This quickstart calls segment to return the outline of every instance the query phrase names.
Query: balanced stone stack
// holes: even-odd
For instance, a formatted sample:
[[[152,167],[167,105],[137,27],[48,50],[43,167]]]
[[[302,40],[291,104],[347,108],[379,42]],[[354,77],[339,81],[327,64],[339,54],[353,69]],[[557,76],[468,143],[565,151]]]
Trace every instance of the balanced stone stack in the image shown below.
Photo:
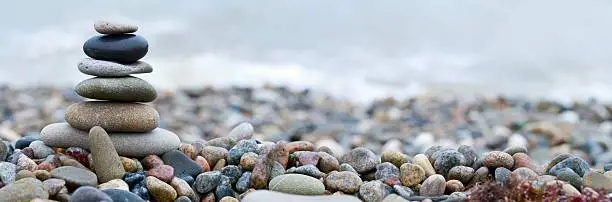
[[[135,74],[151,73],[153,69],[151,65],[140,60],[148,53],[148,43],[146,39],[133,33],[137,31],[138,27],[133,25],[104,22],[99,22],[94,25],[95,30],[102,35],[95,36],[86,41],[83,46],[84,53],[91,58],[84,59],[77,64],[80,72],[94,77],[81,82],[74,88],[77,94],[91,100],[71,105],[65,113],[65,123],[52,123],[41,130],[41,137],[45,144],[55,147],[70,147],[75,146],[89,149],[91,144],[97,144],[88,140],[89,130],[98,125],[107,132],[118,154],[122,156],[133,157],[143,157],[150,154],[155,154],[159,155],[179,147],[180,141],[177,135],[167,130],[158,127],[160,119],[158,112],[152,107],[144,103],[155,101],[157,93],[154,87],[146,81],[130,75]]]

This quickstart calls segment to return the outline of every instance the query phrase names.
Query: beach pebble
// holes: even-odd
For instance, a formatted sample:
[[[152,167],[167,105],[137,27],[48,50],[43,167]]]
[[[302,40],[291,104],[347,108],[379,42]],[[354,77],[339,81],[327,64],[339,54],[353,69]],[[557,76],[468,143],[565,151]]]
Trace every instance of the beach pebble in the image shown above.
[[[148,176],[146,179],[146,186],[149,191],[154,198],[159,202],[173,202],[177,197],[177,193],[175,189],[173,187],[166,183],[152,176]]]
[[[17,164],[17,170],[27,170],[32,171],[36,170],[37,166],[35,162],[27,156],[26,155],[22,155],[18,160],[16,166]]]
[[[150,64],[143,61],[138,61],[131,63],[127,64],[123,64],[115,62],[102,60],[98,60],[91,58],[83,58],[77,65],[80,72],[88,75],[100,77],[123,77],[128,76],[132,74],[137,74],[150,73],[154,70]]]
[[[274,178],[270,181],[269,186],[269,190],[292,194],[303,195],[320,195],[324,193],[325,187],[321,181],[315,178],[306,175],[298,174],[285,174]]]
[[[485,182],[489,180],[489,175],[490,173],[488,168],[484,167],[481,167],[474,172],[474,176],[472,178],[472,183],[483,182]]]
[[[401,183],[405,186],[413,186],[418,184],[426,178],[426,173],[424,169],[420,166],[416,164],[406,163],[400,167],[400,179]]]
[[[538,176],[538,174],[534,171],[529,168],[525,167],[519,167],[521,168],[517,168],[511,172],[511,181],[513,182],[517,182],[530,181],[535,180]]]
[[[2,169],[2,165],[0,165],[0,182],[7,183],[11,183],[15,181],[15,180],[19,180],[21,179],[30,177],[31,178],[36,178],[36,176],[32,171],[26,170],[20,170],[15,176],[14,171],[12,174],[14,175],[7,175],[6,171],[3,171]],[[1,163],[5,163],[7,162],[3,162]]]
[[[144,157],[142,161],[143,167],[146,169],[150,169],[155,168],[159,166],[164,165],[164,163],[162,159],[159,156],[151,154]]]
[[[498,151],[493,151],[486,153],[483,157],[483,165],[489,168],[496,169],[494,168],[503,167],[508,169],[512,168],[514,164],[514,160],[510,154],[504,152]]]
[[[37,198],[44,199],[48,199],[49,195],[47,190],[45,190],[42,182],[36,179],[32,178],[25,178],[12,183],[8,184],[1,188],[0,189],[0,199],[7,201],[28,201]]]
[[[474,162],[478,159],[478,155],[475,150],[472,146],[464,145],[460,145],[457,150],[459,152],[463,155],[465,159],[465,163],[464,166],[472,166]]]
[[[301,166],[306,165],[317,165],[320,158],[318,154],[318,152],[304,151],[298,151],[294,153],[294,155],[297,159],[297,165]]]
[[[465,184],[469,183],[472,178],[474,174],[474,169],[470,167],[464,166],[455,166],[449,171],[448,178],[450,180],[458,180]]]
[[[445,179],[442,175],[436,174],[431,176],[430,176],[424,180],[420,188],[420,194],[424,196],[439,196],[443,195],[445,191],[446,183]]]
[[[546,174],[550,174],[550,169],[560,162],[568,158],[573,156],[574,155],[563,153],[565,154],[560,154],[555,156],[552,160],[550,160],[545,168],[544,173]]]
[[[132,159],[125,157],[120,157],[120,160],[123,167],[126,173],[127,172],[137,172],[139,168],[138,167],[138,161],[134,159]]]
[[[251,138],[254,132],[254,128],[253,127],[250,123],[246,122],[243,122],[238,125],[231,130],[228,136],[230,138],[237,142],[241,140],[246,140]]]
[[[611,171],[612,169],[612,163],[608,163],[603,166],[604,171]]]
[[[121,179],[125,173],[125,170],[109,136],[101,127],[96,126],[90,129],[88,140],[90,147],[89,146],[93,161],[92,164],[95,169],[98,180],[101,183],[107,182],[114,179]]]
[[[168,165],[161,165],[150,169],[147,173],[148,176],[153,176],[160,180],[164,181],[164,182],[168,183],[172,180],[175,175],[174,174],[174,168]]]
[[[445,192],[451,194],[449,193],[458,192],[464,191],[465,187],[464,187],[463,183],[457,180],[450,180],[446,182]]]
[[[39,140],[35,140],[37,141],[33,141],[29,146],[33,150],[34,154],[34,158],[39,159],[43,159],[50,155],[54,153],[53,149],[44,144],[45,143]]]
[[[418,154],[414,156],[413,160],[414,164],[418,165],[424,170],[427,177],[432,175],[435,174],[436,174],[436,172],[429,160],[427,156],[423,154]]]
[[[324,152],[318,152],[319,159],[318,162],[317,166],[321,172],[328,173],[332,171],[336,170],[336,171],[340,169],[340,165],[338,160],[336,158],[329,154]]]
[[[8,184],[14,182],[16,179],[17,173],[17,166],[14,164],[7,162],[0,162],[0,181],[6,184]]]
[[[340,162],[342,163],[346,163],[350,165],[359,173],[365,173],[374,169],[376,165],[380,163],[380,159],[370,150],[362,147],[358,147],[348,152],[341,157]]]
[[[258,149],[257,142],[254,140],[240,140],[235,146],[228,151],[228,155],[227,160],[228,158],[228,164],[233,165],[238,165],[240,162],[241,158],[245,153],[252,152],[256,152]]]
[[[389,151],[384,151],[381,155],[381,162],[389,162],[396,166],[397,167],[399,167],[405,163],[409,163],[411,162],[411,158],[407,155],[399,152]]]
[[[265,190],[256,190],[258,191],[251,192],[247,194],[242,198],[241,202],[269,202],[271,198],[277,201],[289,201],[312,202],[362,202],[359,198],[349,195],[329,195],[309,196],[290,194],[283,193]]]
[[[249,172],[244,172],[236,184],[236,189],[239,193],[243,193],[247,191],[249,189],[250,185],[250,181],[251,173]]]
[[[82,186],[84,187],[80,187],[74,191],[70,198],[70,202],[81,202],[102,201],[109,201],[107,202],[113,201],[109,196],[100,190],[97,189],[92,187],[86,186]]]
[[[126,182],[121,179],[114,179],[104,183],[98,185],[98,189],[104,190],[105,189],[120,189],[124,190],[129,191],[129,186]]]
[[[527,151],[526,147],[509,147],[503,150],[505,151],[502,152],[508,153],[508,154],[513,156],[514,155],[518,153],[522,153],[527,154],[528,151]]]
[[[157,98],[157,91],[151,84],[144,80],[133,76],[126,76],[124,77],[114,77],[110,78],[100,77],[96,77],[84,80],[75,86],[75,92],[79,95],[91,99],[124,102],[151,102]]]
[[[105,189],[101,191],[103,192],[107,195],[115,202],[122,202],[120,201],[127,202],[145,202],[141,197],[137,195],[128,191],[127,191],[120,189]]]
[[[135,33],[138,29],[138,25],[120,23],[107,21],[98,21],[94,23],[94,30],[99,33],[102,34],[114,34],[112,35],[122,34]]]
[[[363,183],[362,179],[355,172],[345,171],[336,172],[338,171],[333,171],[328,174],[324,181],[327,189],[331,190],[340,191],[349,194],[355,193],[359,191],[359,188]]]
[[[612,177],[603,174],[596,171],[591,170],[586,172],[583,178],[584,180],[584,186],[594,189],[599,190],[597,189],[602,189],[608,192],[612,191]]]
[[[239,202],[239,200],[233,197],[229,196],[226,196],[222,198],[219,202]]]
[[[84,53],[89,57],[99,60],[113,61],[118,63],[127,64],[135,62],[144,57],[148,51],[148,43],[146,39],[140,36],[131,34],[123,34],[119,35],[111,35],[93,36],[84,43],[83,48]]]
[[[351,165],[344,163],[342,164],[340,164],[339,172],[340,171],[347,171],[355,173],[357,173],[357,172]]]
[[[437,152],[435,161],[434,166],[436,173],[440,174],[444,176],[448,176],[448,173],[450,169],[456,166],[464,165],[466,164],[466,160],[462,153],[459,152],[455,150],[445,150]]]
[[[51,173],[49,171],[43,170],[37,170],[32,173],[36,176],[37,179],[42,180],[46,180],[50,178],[51,178]]]
[[[400,178],[399,180],[400,173],[400,169],[391,163],[387,162],[382,163],[376,166],[375,177],[376,180],[380,180],[388,185],[392,186],[396,184],[400,184]]]
[[[159,128],[157,128],[152,131],[145,133],[108,133],[117,153],[121,156],[130,157],[143,157],[151,154],[160,155],[168,151],[177,149],[180,145],[180,140],[176,134],[167,130]],[[54,123],[43,128],[41,132],[42,139],[45,144],[55,147],[66,147],[77,146],[85,149],[89,149],[88,140],[88,132],[72,128],[68,123]],[[134,142],[138,142],[141,144],[134,144]]]
[[[200,197],[199,196],[191,187],[186,181],[176,177],[174,178],[173,178],[170,184],[176,191],[177,192],[177,196],[184,196],[188,197],[191,201],[199,201]]]
[[[236,145],[236,141],[228,137],[218,137],[220,138],[216,138],[208,140],[208,145],[210,146],[221,147],[227,150],[229,150],[234,146]]]
[[[507,184],[510,183],[511,175],[512,171],[504,167],[499,167],[495,169],[495,180],[499,183],[503,184]]]
[[[54,178],[62,179],[66,181],[66,188],[73,190],[81,186],[89,186],[96,187],[98,184],[98,180],[96,174],[88,170],[80,168],[69,166],[63,166],[55,169],[51,172],[51,176]]]
[[[385,186],[387,186],[386,185],[379,181],[370,181],[360,186],[359,190],[359,194],[364,201],[369,202],[375,202],[382,201],[389,193]]]
[[[403,197],[399,195],[395,194],[389,194],[391,195],[387,195],[382,201],[383,202],[410,202],[407,200]]]
[[[202,194],[207,193],[215,189],[221,182],[221,176],[222,176],[220,171],[209,171],[211,172],[206,172],[198,175],[193,186],[197,192],[201,193]]]
[[[256,164],[258,160],[258,156],[257,154],[252,152],[248,152],[248,153],[243,154],[240,160],[240,165],[243,169],[248,171],[252,171]]]
[[[29,146],[32,142],[39,140],[40,140],[40,135],[27,135],[29,136],[24,136],[18,139],[15,143],[15,149],[22,149]],[[8,155],[8,150],[6,150],[8,147],[4,141],[0,141],[0,159],[6,159],[7,153]]]
[[[569,168],[573,170],[574,172],[580,176],[583,176],[586,172],[590,170],[590,167],[588,163],[584,160],[578,157],[570,157],[561,161],[552,167],[548,172],[552,175],[556,175],[559,170],[563,168]]]
[[[182,152],[178,150],[172,150],[163,154],[161,157],[165,164],[172,166],[174,169],[174,176],[188,175],[194,177],[198,175],[203,172],[202,167]]]
[[[216,165],[216,164],[218,160],[227,158],[228,156],[229,151],[226,149],[221,147],[211,146],[207,146],[203,147],[200,153],[200,155],[204,157],[208,162],[211,165]]]
[[[65,189],[66,182],[64,180],[52,178],[53,179],[48,179],[44,181],[43,180],[43,185],[44,189],[48,191],[50,197],[53,197],[59,194],[62,190],[63,189]]]
[[[65,114],[65,119],[70,126],[77,129],[89,131],[93,126],[99,126],[103,128],[108,132],[137,132],[141,133],[145,132],[149,132],[157,128],[159,124],[159,114],[155,109],[148,105],[137,103],[111,102],[106,101],[88,101],[86,102],[76,103],[68,107]]]
[[[574,172],[572,169],[568,168],[562,168],[556,172],[557,176],[556,174],[557,179],[565,181],[569,183],[573,186],[577,188],[581,188],[583,184],[583,178]]]
[[[317,178],[321,178],[326,176],[326,174],[320,171],[319,170],[317,167],[311,164],[304,165],[304,166],[289,168],[291,169],[286,170],[286,173],[291,173],[307,175],[313,177]]]
[[[405,198],[409,198],[409,197],[414,195],[416,193],[413,190],[408,187],[403,186],[399,185],[394,185],[393,188],[394,192]]]
[[[295,141],[286,144],[285,148],[289,153],[293,153],[297,151],[312,151],[314,150],[314,146],[311,142],[305,141]]]

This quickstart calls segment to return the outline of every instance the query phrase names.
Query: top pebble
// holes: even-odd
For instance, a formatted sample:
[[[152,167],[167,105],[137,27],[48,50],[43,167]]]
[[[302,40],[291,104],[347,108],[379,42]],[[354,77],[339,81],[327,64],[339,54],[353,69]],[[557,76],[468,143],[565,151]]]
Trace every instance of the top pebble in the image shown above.
[[[122,34],[133,33],[137,31],[138,30],[138,26],[129,24],[115,23],[107,21],[99,21],[94,24],[94,28],[98,33],[103,34],[113,35],[116,34]]]

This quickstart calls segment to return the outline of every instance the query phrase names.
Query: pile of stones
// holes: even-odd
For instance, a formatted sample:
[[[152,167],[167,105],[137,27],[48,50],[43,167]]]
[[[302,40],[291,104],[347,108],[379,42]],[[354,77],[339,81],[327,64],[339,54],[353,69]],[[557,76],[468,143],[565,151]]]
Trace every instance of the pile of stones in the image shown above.
[[[144,103],[154,101],[157,96],[156,89],[146,81],[130,75],[153,72],[151,64],[139,60],[145,56],[148,51],[148,43],[146,39],[133,33],[137,31],[139,27],[132,25],[101,22],[95,24],[95,30],[102,35],[92,37],[84,43],[83,50],[88,57],[78,63],[78,69],[83,73],[94,77],[83,81],[76,85],[75,90],[78,95],[95,100],[76,103],[70,106],[65,113],[65,123],[54,123],[43,128],[41,132],[42,139],[46,145],[57,147],[66,147],[76,146],[87,149],[91,146],[87,139],[89,130],[95,126],[99,126],[110,134],[110,138],[119,155],[133,157],[142,157],[149,154],[161,154],[179,147],[180,140],[174,133],[158,127],[160,119],[157,110]]]

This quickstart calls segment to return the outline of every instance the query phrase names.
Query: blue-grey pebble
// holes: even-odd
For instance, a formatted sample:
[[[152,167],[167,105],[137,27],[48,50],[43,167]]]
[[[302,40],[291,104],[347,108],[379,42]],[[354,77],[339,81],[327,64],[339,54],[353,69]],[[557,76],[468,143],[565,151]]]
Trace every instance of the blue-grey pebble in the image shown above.
[[[186,196],[181,196],[177,198],[173,201],[176,202],[191,202],[193,201]]]
[[[193,185],[196,191],[202,194],[207,193],[215,189],[221,182],[221,177],[222,175],[220,171],[209,171],[198,175]]]
[[[230,186],[224,185],[218,185],[215,191],[215,197],[219,200],[223,198],[223,197],[230,196],[236,198],[236,193]]]
[[[140,196],[128,191],[120,189],[105,189],[101,191],[103,192],[109,196],[113,201],[114,202],[145,202]]]
[[[583,182],[583,178],[581,177],[572,170],[573,169],[567,168],[563,168],[555,172],[556,173],[557,179],[562,180],[568,182],[573,186],[579,189],[581,189],[584,181]]]
[[[243,193],[247,191],[248,190],[250,186],[250,182],[251,172],[244,172],[236,184],[236,189],[239,193]]]
[[[131,192],[135,194],[141,198],[141,199],[145,200],[149,200],[150,198],[149,192],[147,188],[146,187],[145,183],[138,183],[140,184],[136,184],[131,190]]]
[[[0,181],[4,183],[5,184],[13,183],[15,181],[17,172],[17,167],[16,165],[9,162],[0,162]]]
[[[113,202],[113,199],[105,193],[98,189],[88,186],[82,186],[75,190],[74,192],[71,196],[69,202]]]
[[[503,184],[507,184],[510,182],[511,172],[510,170],[504,167],[499,167],[495,169],[495,180],[500,183]]]
[[[320,171],[315,165],[309,164],[307,165],[296,167],[291,168],[286,171],[286,173],[291,173],[302,174],[317,178],[320,178],[326,176],[326,174]]]
[[[40,140],[40,135],[30,135],[19,138],[15,143],[15,148],[18,149],[22,149],[29,146],[31,143],[37,140]],[[0,147],[2,144],[4,143],[0,143]],[[2,157],[0,154],[0,158]]]
[[[590,170],[590,167],[588,163],[584,160],[578,157],[573,156],[566,159],[558,163],[550,169],[549,173],[555,176],[557,175],[557,172],[564,168],[568,168],[572,169],[575,173],[582,177],[586,172]]]
[[[466,160],[462,153],[459,152],[455,150],[443,150],[436,153],[436,159],[434,165],[434,167],[436,171],[436,173],[443,175],[444,177],[448,176],[448,173],[450,169],[456,166],[465,165]]]
[[[465,164],[464,166],[468,166],[468,167],[472,166],[477,159],[478,159],[478,155],[475,150],[472,146],[464,145],[460,145],[457,150],[458,152],[462,153],[465,159],[466,159]]]
[[[250,152],[257,152],[258,148],[256,141],[251,139],[252,140],[240,140],[234,147],[229,150],[228,157],[228,164],[233,165],[238,165],[243,154]]]

